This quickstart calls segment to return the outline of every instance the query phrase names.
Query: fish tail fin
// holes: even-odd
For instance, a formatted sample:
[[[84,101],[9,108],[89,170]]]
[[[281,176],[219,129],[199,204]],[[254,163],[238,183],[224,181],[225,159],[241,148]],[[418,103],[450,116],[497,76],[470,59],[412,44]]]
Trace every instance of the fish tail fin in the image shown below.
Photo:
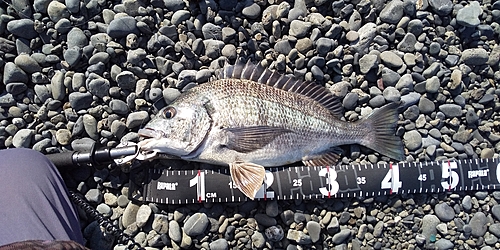
[[[395,135],[395,132],[397,125],[400,106],[396,103],[390,103],[376,110],[364,119],[360,121],[362,127],[368,128],[368,132],[362,140],[361,144],[393,159],[401,161],[405,159],[403,143],[401,138]]]

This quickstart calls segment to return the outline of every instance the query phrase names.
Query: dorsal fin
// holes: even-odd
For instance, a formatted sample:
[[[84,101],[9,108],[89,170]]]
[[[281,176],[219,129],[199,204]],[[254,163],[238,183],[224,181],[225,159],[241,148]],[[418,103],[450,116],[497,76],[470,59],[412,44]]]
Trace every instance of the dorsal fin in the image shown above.
[[[250,80],[284,90],[307,96],[317,101],[331,112],[335,117],[342,117],[342,105],[339,98],[327,91],[324,87],[311,82],[306,82],[296,79],[292,76],[284,75],[266,68],[259,63],[257,65],[249,61],[245,63],[241,60],[236,60],[236,64],[232,65],[226,64],[220,72],[218,78],[219,79],[229,79],[229,78]]]

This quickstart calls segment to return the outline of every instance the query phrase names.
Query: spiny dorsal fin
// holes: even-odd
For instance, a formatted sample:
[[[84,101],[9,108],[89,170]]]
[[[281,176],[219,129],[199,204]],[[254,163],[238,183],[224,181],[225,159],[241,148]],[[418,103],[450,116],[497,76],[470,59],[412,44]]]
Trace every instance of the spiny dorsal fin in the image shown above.
[[[266,68],[259,63],[257,65],[249,61],[245,63],[241,60],[237,60],[236,65],[230,65],[226,64],[220,72],[218,78],[219,79],[229,79],[229,78],[250,80],[284,90],[307,96],[315,100],[330,111],[334,115],[337,117],[342,117],[342,106],[339,98],[329,92],[324,87],[314,83],[301,81],[296,79],[292,76],[284,75]]]

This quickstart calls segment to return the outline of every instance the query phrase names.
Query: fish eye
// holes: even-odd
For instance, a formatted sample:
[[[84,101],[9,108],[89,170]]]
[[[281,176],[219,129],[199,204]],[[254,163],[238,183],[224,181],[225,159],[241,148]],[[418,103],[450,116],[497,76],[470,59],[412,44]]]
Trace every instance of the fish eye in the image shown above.
[[[176,109],[173,107],[168,107],[164,109],[163,113],[164,117],[168,119],[173,118],[176,114]]]

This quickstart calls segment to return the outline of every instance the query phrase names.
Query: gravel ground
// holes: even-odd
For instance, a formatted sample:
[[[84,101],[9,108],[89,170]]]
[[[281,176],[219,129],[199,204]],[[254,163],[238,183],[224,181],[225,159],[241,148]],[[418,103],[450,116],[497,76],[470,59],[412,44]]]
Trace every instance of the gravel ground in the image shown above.
[[[387,1],[381,0],[296,0],[292,2],[273,0],[222,1],[210,0],[188,1],[179,0],[65,1],[35,0],[8,0],[0,3],[0,135],[0,148],[31,147],[46,154],[70,150],[87,151],[93,142],[112,147],[123,141],[138,141],[137,129],[151,118],[152,113],[170,102],[187,89],[207,81],[226,60],[233,62],[239,57],[262,63],[271,69],[324,85],[343,99],[346,120],[354,121],[387,103],[403,100],[405,105],[397,133],[404,141],[408,161],[498,157],[500,150],[500,110],[499,67],[500,1],[400,0]],[[128,199],[128,174],[114,167],[98,171],[83,167],[65,177],[69,187],[81,191],[90,203],[144,246],[154,249],[251,249],[500,249],[500,192],[483,192],[386,196],[382,197],[305,201],[256,201],[239,204],[198,204],[183,206],[132,203]],[[125,249],[82,214],[83,231],[92,249]],[[346,147],[342,162],[380,162],[383,158],[372,151],[354,145]]]

